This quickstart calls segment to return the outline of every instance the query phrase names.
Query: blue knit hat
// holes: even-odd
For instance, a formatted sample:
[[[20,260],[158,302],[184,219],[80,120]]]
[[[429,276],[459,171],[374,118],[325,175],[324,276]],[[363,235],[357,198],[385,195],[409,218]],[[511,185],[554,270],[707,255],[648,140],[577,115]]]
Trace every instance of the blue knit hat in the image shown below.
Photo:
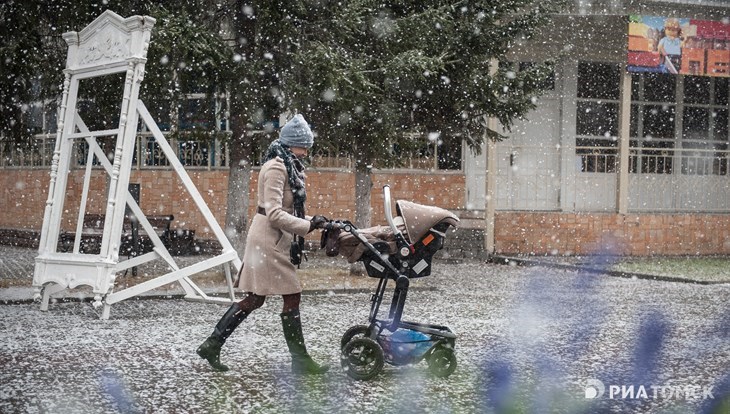
[[[307,122],[301,114],[297,114],[280,129],[279,139],[281,143],[290,147],[311,148],[313,144],[314,138],[313,134]]]

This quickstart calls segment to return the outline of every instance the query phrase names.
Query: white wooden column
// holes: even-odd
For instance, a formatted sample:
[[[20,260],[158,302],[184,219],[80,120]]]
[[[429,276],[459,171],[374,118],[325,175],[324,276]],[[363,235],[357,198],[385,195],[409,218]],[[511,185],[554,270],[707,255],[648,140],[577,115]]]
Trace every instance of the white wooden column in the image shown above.
[[[629,172],[630,150],[630,124],[632,75],[626,69],[626,65],[622,63],[621,92],[621,100],[619,106],[619,136],[618,151],[619,159],[618,165],[616,203],[618,214],[627,214],[629,202]]]
[[[485,198],[485,221],[484,248],[487,254],[494,254],[495,246],[495,227],[496,201],[496,185],[497,169],[496,142],[486,137],[487,159],[486,166],[487,170],[485,183],[486,187]],[[497,118],[491,117],[487,119],[487,128],[496,131],[498,124]],[[498,68],[498,62],[495,58],[490,61],[490,77],[494,76],[497,72]]]
[[[560,130],[561,140],[561,178],[560,211],[576,211],[576,178],[577,174],[576,167],[576,124],[578,68],[578,61],[574,58],[568,57],[561,62],[561,88],[562,94],[561,107],[561,125]]]

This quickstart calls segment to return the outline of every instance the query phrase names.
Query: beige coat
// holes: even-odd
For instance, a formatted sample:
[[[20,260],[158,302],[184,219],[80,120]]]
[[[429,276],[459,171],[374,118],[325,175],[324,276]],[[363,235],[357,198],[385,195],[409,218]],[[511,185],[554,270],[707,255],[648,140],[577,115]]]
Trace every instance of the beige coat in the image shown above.
[[[244,266],[238,285],[244,292],[252,292],[260,296],[294,294],[302,291],[295,267],[290,261],[290,246],[294,234],[305,236],[309,230],[311,221],[293,216],[293,197],[285,165],[281,158],[277,157],[262,165],[258,181],[258,206],[266,209],[266,216],[255,213],[248,232],[243,262]]]

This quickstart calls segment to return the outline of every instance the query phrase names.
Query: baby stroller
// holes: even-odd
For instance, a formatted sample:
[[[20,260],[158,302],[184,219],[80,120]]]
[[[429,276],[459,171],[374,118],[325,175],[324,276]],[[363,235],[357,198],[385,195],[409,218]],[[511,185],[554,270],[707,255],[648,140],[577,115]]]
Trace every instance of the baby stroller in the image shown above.
[[[430,276],[432,255],[443,247],[443,243],[447,230],[458,225],[459,219],[447,210],[404,201],[396,202],[396,218],[392,217],[389,185],[383,187],[384,193],[384,210],[389,226],[381,226],[365,229],[358,229],[350,222],[334,221],[327,224],[323,238],[329,240],[327,253],[330,257],[341,253],[352,263],[359,261],[363,262],[368,275],[380,279],[375,294],[371,296],[371,308],[367,325],[356,325],[347,330],[341,340],[341,364],[351,378],[358,380],[369,380],[380,373],[385,362],[396,366],[417,363],[425,359],[431,372],[438,377],[446,377],[453,373],[457,364],[454,351],[456,336],[447,326],[403,321],[401,318],[409,286],[409,279]],[[389,280],[396,282],[387,318],[379,320],[378,315]],[[334,236],[336,244],[331,242]]]

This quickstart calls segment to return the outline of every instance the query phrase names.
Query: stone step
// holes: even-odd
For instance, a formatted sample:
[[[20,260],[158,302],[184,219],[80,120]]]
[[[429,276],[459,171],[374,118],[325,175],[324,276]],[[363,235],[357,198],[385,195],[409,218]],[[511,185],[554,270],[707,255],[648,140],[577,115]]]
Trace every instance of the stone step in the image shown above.
[[[459,228],[470,229],[485,229],[486,227],[485,214],[484,210],[449,210],[458,217],[460,221]]]

